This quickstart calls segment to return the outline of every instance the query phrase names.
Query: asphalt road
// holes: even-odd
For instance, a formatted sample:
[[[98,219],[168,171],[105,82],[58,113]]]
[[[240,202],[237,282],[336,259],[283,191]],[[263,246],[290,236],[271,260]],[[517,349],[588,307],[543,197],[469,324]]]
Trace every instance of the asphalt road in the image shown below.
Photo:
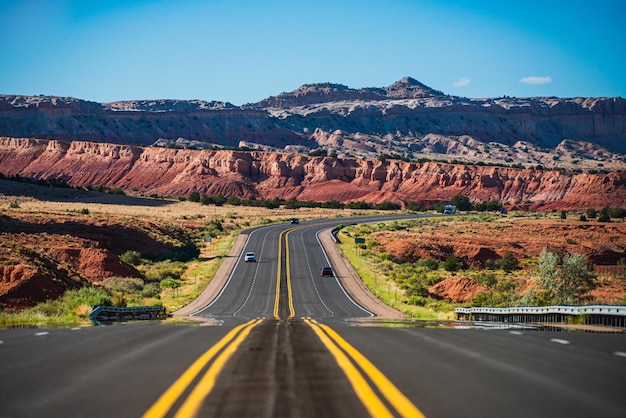
[[[142,323],[75,329],[13,329],[0,331],[0,417],[103,417],[174,416],[345,417],[368,416],[489,417],[515,416],[626,417],[626,334],[612,334],[496,329],[478,329],[397,322],[382,326],[351,319],[372,317],[370,312],[354,303],[334,277],[319,277],[319,268],[330,263],[318,242],[317,232],[342,221],[332,220],[298,225],[274,225],[251,232],[243,251],[256,251],[259,262],[237,262],[222,292],[214,301],[194,315],[213,319],[219,326]]]

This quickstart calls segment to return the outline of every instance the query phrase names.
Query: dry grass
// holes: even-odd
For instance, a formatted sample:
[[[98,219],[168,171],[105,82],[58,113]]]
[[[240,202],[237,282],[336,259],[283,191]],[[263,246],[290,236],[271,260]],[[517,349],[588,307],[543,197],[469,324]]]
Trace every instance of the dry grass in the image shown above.
[[[327,218],[347,217],[365,214],[359,210],[338,210],[315,208],[285,209],[269,209],[261,207],[203,205],[199,203],[169,199],[144,198],[85,191],[81,190],[44,187],[27,183],[0,180],[0,214],[28,219],[64,219],[76,217],[112,225],[121,224],[130,226],[134,223],[145,221],[173,223],[192,229],[202,224],[218,219],[222,221],[225,231],[232,231],[230,235],[215,238],[211,244],[202,246],[199,259],[185,264],[185,270],[180,279],[180,287],[176,289],[163,289],[159,298],[143,298],[138,294],[132,297],[132,305],[162,303],[170,312],[184,306],[200,294],[212,279],[223,260],[232,247],[237,231],[244,228],[279,222],[285,222],[294,217],[304,220]],[[87,307],[82,307],[75,313],[79,318],[89,314]]]
[[[362,215],[364,211],[346,209],[342,210],[315,208],[285,209],[269,209],[261,207],[238,206],[226,205],[222,206],[204,205],[195,202],[159,199],[137,198],[132,198],[133,204],[92,202],[88,201],[53,201],[41,200],[30,197],[20,197],[0,195],[0,212],[20,211],[26,213],[46,215],[63,214],[70,212],[79,213],[86,209],[90,215],[98,215],[119,217],[148,218],[156,218],[171,221],[180,221],[198,219],[237,219],[241,222],[248,222],[251,227],[262,223],[282,221],[295,217],[301,220],[326,218],[345,217]],[[13,201],[18,201],[19,208],[8,208]]]

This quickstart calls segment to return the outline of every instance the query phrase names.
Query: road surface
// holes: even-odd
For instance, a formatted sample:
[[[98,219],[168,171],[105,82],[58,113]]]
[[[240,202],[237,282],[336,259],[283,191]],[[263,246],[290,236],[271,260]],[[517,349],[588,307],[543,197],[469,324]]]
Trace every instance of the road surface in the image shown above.
[[[432,417],[589,417],[626,417],[626,334],[539,331],[519,329],[483,329],[445,324],[421,324],[399,319],[387,321],[385,326],[374,324],[372,310],[362,306],[340,284],[345,277],[319,277],[320,267],[333,264],[320,244],[318,232],[350,219],[275,225],[252,231],[241,245],[242,252],[256,251],[258,262],[244,262],[242,257],[228,260],[233,268],[212,300],[193,309],[193,316],[208,319],[187,326],[164,323],[143,323],[71,329],[12,329],[0,331],[0,417],[160,417],[164,416],[289,417],[423,416]],[[336,268],[337,275],[346,274],[342,268]]]

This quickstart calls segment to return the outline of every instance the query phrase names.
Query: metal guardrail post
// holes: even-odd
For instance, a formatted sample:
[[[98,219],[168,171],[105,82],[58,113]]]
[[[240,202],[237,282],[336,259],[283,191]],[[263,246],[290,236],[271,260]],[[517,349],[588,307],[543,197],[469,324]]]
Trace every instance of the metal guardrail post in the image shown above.
[[[166,319],[166,311],[164,307],[160,306],[143,306],[126,308],[102,305],[93,309],[88,318],[95,324],[98,325],[105,323],[133,320],[147,320]]]

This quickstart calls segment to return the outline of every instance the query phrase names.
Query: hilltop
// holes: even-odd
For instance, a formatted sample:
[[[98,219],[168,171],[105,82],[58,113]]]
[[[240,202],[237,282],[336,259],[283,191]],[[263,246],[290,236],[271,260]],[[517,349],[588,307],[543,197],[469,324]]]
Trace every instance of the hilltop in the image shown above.
[[[504,97],[479,99],[453,96],[431,88],[408,76],[388,86],[354,89],[341,84],[331,83],[306,84],[291,92],[281,93],[258,102],[239,106],[226,102],[195,100],[139,100],[99,103],[64,97],[0,95],[0,136],[11,137],[103,142],[132,145],[206,148],[211,147],[249,148],[268,151],[306,154],[317,149],[341,157],[352,157],[372,160],[384,156],[410,161],[425,159],[453,162],[534,166],[580,170],[612,171],[626,167],[626,101],[619,97],[610,98]]]

